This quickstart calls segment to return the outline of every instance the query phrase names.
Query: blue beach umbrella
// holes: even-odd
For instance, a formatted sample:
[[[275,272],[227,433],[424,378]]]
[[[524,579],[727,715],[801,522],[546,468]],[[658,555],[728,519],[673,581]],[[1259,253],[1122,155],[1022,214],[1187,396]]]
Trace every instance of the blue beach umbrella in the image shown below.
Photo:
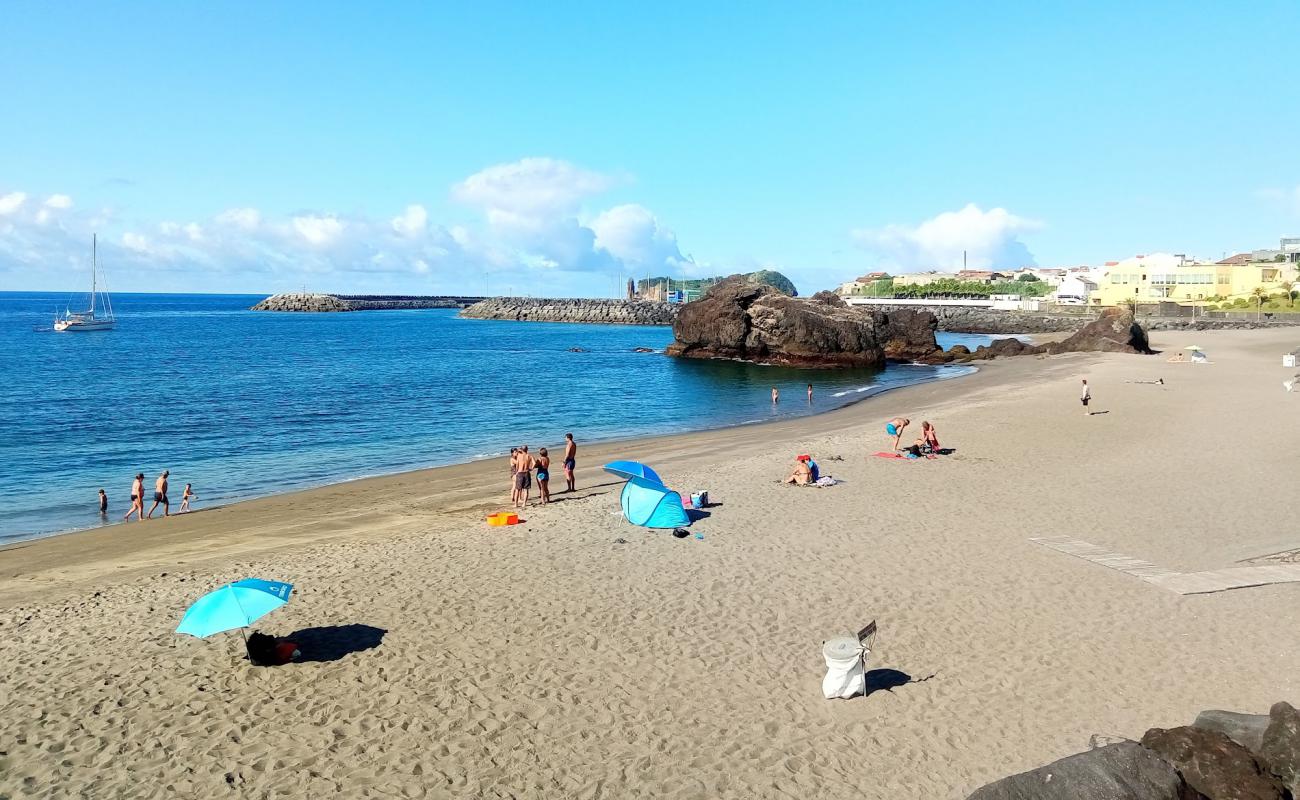
[[[287,603],[293,586],[287,583],[248,578],[221,587],[205,595],[189,607],[177,629],[177,633],[185,633],[201,638],[227,630],[246,627],[271,611]]]
[[[661,485],[665,483],[654,470],[647,466],[638,462],[621,460],[611,462],[603,466],[604,470],[624,479],[641,478]]]
[[[690,525],[691,521],[683,507],[682,499],[679,493],[668,489],[662,485],[639,477],[631,477],[625,485],[621,493],[620,502],[624,517],[633,524],[650,528],[676,528]]]

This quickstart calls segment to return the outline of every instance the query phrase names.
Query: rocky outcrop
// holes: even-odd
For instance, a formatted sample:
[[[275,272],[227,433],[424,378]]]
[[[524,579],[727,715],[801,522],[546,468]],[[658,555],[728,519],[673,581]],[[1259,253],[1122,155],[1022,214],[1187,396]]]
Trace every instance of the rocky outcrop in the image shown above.
[[[1122,742],[1064,758],[1045,766],[1009,777],[983,787],[969,796],[969,800],[1203,800],[1199,794],[1189,788],[1176,769],[1145,748],[1133,742]]]
[[[936,341],[937,321],[934,315],[928,312],[911,309],[892,311],[884,316],[885,322],[883,340],[883,345],[886,357],[893,360],[927,363],[941,363],[952,358],[946,356]]]
[[[296,293],[275,294],[250,308],[255,311],[310,312],[342,312],[354,310],[349,304],[335,296],[326,294]]]
[[[1047,346],[1048,353],[1069,352],[1117,352],[1147,354],[1151,353],[1145,329],[1137,323],[1131,312],[1117,308],[1103,310],[1100,317],[1085,325],[1065,340]]]
[[[882,367],[887,357],[910,358],[917,354],[931,356],[940,351],[934,338],[934,319],[921,311],[891,327],[884,313],[847,306],[841,298],[824,291],[807,300],[790,297],[767,285],[739,276],[733,276],[713,286],[704,297],[684,306],[673,326],[675,340],[666,351],[671,356],[695,358],[724,358],[803,367]]]
[[[1066,800],[1296,800],[1300,765],[1300,713],[1288,703],[1279,702],[1264,716],[1221,711],[1204,711],[1193,725],[1170,729],[1150,728],[1139,742],[1122,742],[1071,756],[1039,768],[988,784],[970,795],[968,800]],[[1261,722],[1268,722],[1261,734]]]
[[[671,325],[681,309],[682,305],[663,302],[598,299],[577,299],[513,298],[502,297],[483,300],[463,310],[459,316],[476,319],[609,324],[651,325]]]
[[[1190,726],[1169,729],[1151,729],[1142,737],[1141,745],[1177,769],[1189,786],[1212,800],[1231,797],[1235,800],[1283,800],[1282,785],[1248,750],[1221,733]]]
[[[926,305],[904,305],[881,304],[857,307],[879,310],[889,315],[901,310],[918,310],[932,313],[938,321],[938,329],[942,331],[996,335],[1072,332],[1078,329],[1083,321],[1093,318],[1100,309],[1080,310],[1075,313],[1057,313],[995,310],[985,307]],[[1300,325],[1300,314],[1276,314],[1272,320],[1239,320],[1199,317],[1141,317],[1140,322],[1146,330],[1204,330],[1272,328],[1291,325]]]

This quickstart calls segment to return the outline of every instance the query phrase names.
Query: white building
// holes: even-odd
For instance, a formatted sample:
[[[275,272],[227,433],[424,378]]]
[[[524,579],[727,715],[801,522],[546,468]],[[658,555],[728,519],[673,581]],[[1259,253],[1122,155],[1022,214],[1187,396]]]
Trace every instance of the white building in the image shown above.
[[[1061,279],[1052,297],[1053,302],[1064,305],[1087,305],[1092,294],[1097,291],[1099,284],[1086,273],[1071,272]]]

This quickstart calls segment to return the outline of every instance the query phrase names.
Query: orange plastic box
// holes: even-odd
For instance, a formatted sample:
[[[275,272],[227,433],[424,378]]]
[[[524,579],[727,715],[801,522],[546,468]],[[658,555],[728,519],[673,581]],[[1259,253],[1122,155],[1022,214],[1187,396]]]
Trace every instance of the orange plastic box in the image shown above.
[[[518,515],[514,513],[509,513],[503,512],[501,513],[492,514],[487,517],[487,521],[490,526],[505,526],[518,524],[519,520]]]

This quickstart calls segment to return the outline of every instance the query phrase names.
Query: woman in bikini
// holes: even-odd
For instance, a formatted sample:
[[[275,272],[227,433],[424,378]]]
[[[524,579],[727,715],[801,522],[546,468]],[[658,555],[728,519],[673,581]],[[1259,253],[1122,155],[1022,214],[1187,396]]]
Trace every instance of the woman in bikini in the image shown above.
[[[542,505],[548,503],[550,498],[549,491],[549,471],[550,459],[546,448],[540,448],[536,463],[536,478]]]

